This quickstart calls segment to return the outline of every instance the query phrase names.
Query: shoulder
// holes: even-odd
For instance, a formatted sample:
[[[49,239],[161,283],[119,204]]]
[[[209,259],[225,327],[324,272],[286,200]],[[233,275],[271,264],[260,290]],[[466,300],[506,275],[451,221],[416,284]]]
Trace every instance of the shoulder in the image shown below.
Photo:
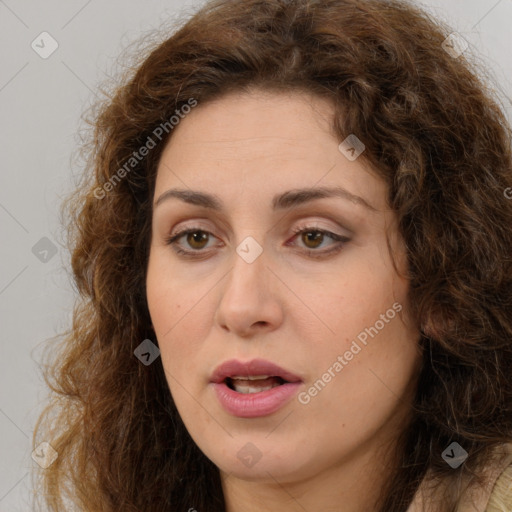
[[[489,465],[484,474],[485,482],[483,486],[474,487],[460,482],[458,488],[467,487],[457,507],[455,512],[512,512],[512,443],[503,444],[496,450],[494,460]],[[447,482],[436,488],[433,494],[429,490],[429,479],[425,478],[417,492],[407,512],[434,512],[449,496],[453,497],[454,487]]]
[[[501,473],[495,482],[489,498],[485,512],[508,512],[512,511],[512,462],[510,462]]]
[[[457,512],[512,512],[512,443],[502,444],[495,452],[495,456],[485,472],[485,485],[474,488],[467,492],[457,510]]]

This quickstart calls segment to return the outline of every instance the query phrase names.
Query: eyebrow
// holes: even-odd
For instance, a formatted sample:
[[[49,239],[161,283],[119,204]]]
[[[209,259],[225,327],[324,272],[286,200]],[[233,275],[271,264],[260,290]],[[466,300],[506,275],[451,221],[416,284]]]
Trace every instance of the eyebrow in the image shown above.
[[[324,198],[338,197],[349,201],[374,212],[379,211],[361,197],[353,194],[342,187],[338,186],[334,187],[321,187],[297,189],[290,190],[275,196],[272,201],[272,207],[274,211],[289,209],[314,200]],[[222,212],[223,204],[218,196],[200,191],[181,189],[169,189],[161,194],[155,202],[153,207],[155,208],[164,202],[172,198],[178,199],[187,203]]]

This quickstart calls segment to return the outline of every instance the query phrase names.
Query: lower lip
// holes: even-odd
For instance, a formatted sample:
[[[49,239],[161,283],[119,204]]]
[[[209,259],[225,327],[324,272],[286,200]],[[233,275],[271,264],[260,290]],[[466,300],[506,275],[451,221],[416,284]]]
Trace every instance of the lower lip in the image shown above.
[[[218,398],[221,404],[227,412],[235,416],[246,418],[251,418],[269,415],[277,411],[296,394],[302,382],[286,383],[275,387],[269,390],[256,393],[240,393],[230,389],[224,381],[220,383],[212,383]]]

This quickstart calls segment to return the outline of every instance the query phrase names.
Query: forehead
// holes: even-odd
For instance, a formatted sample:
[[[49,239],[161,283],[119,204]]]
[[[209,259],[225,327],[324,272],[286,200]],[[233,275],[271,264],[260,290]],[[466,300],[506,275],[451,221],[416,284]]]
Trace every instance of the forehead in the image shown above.
[[[332,131],[334,108],[327,100],[306,93],[255,91],[249,93],[233,93],[195,107],[175,128],[159,162],[155,196],[172,187],[215,190],[224,195],[239,193],[271,197],[278,191],[316,186],[341,186],[354,194],[363,196],[378,209],[386,208],[384,183],[369,168],[361,157],[352,162],[338,150],[339,142]]]
[[[324,99],[298,92],[278,93],[257,90],[250,93],[231,93],[213,101],[200,104],[183,119],[173,132],[166,150],[178,145],[191,147],[200,145],[205,154],[218,153],[234,159],[240,151],[264,158],[266,154],[273,156],[280,154],[290,157],[298,154],[306,156],[311,148],[321,148],[336,141],[326,138],[331,129],[333,112],[333,106]]]

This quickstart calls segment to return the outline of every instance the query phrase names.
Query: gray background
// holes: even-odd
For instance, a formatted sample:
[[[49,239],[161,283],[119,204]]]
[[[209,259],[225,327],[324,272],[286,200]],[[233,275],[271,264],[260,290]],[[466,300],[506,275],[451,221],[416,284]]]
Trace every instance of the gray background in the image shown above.
[[[0,278],[1,351],[0,358],[0,512],[26,511],[31,509],[31,469],[35,464],[31,457],[31,441],[33,428],[47,393],[38,364],[43,341],[70,327],[74,291],[69,281],[68,262],[58,208],[62,199],[73,186],[73,179],[81,170],[76,156],[82,112],[100,96],[97,86],[118,69],[116,59],[130,42],[172,20],[191,12],[201,3],[196,0],[153,0],[145,2],[114,0],[48,0],[42,3],[31,0],[0,0],[0,42],[2,50],[0,72],[1,173],[0,204],[1,267]],[[430,0],[421,4],[434,15],[447,22],[469,42],[468,51],[487,66],[492,86],[497,92],[508,118],[512,120],[512,61],[510,57],[512,10],[512,0]],[[39,35],[46,30],[58,43],[57,51],[44,60],[30,45],[34,40],[41,46]],[[49,40],[45,40],[45,50],[49,48]]]

